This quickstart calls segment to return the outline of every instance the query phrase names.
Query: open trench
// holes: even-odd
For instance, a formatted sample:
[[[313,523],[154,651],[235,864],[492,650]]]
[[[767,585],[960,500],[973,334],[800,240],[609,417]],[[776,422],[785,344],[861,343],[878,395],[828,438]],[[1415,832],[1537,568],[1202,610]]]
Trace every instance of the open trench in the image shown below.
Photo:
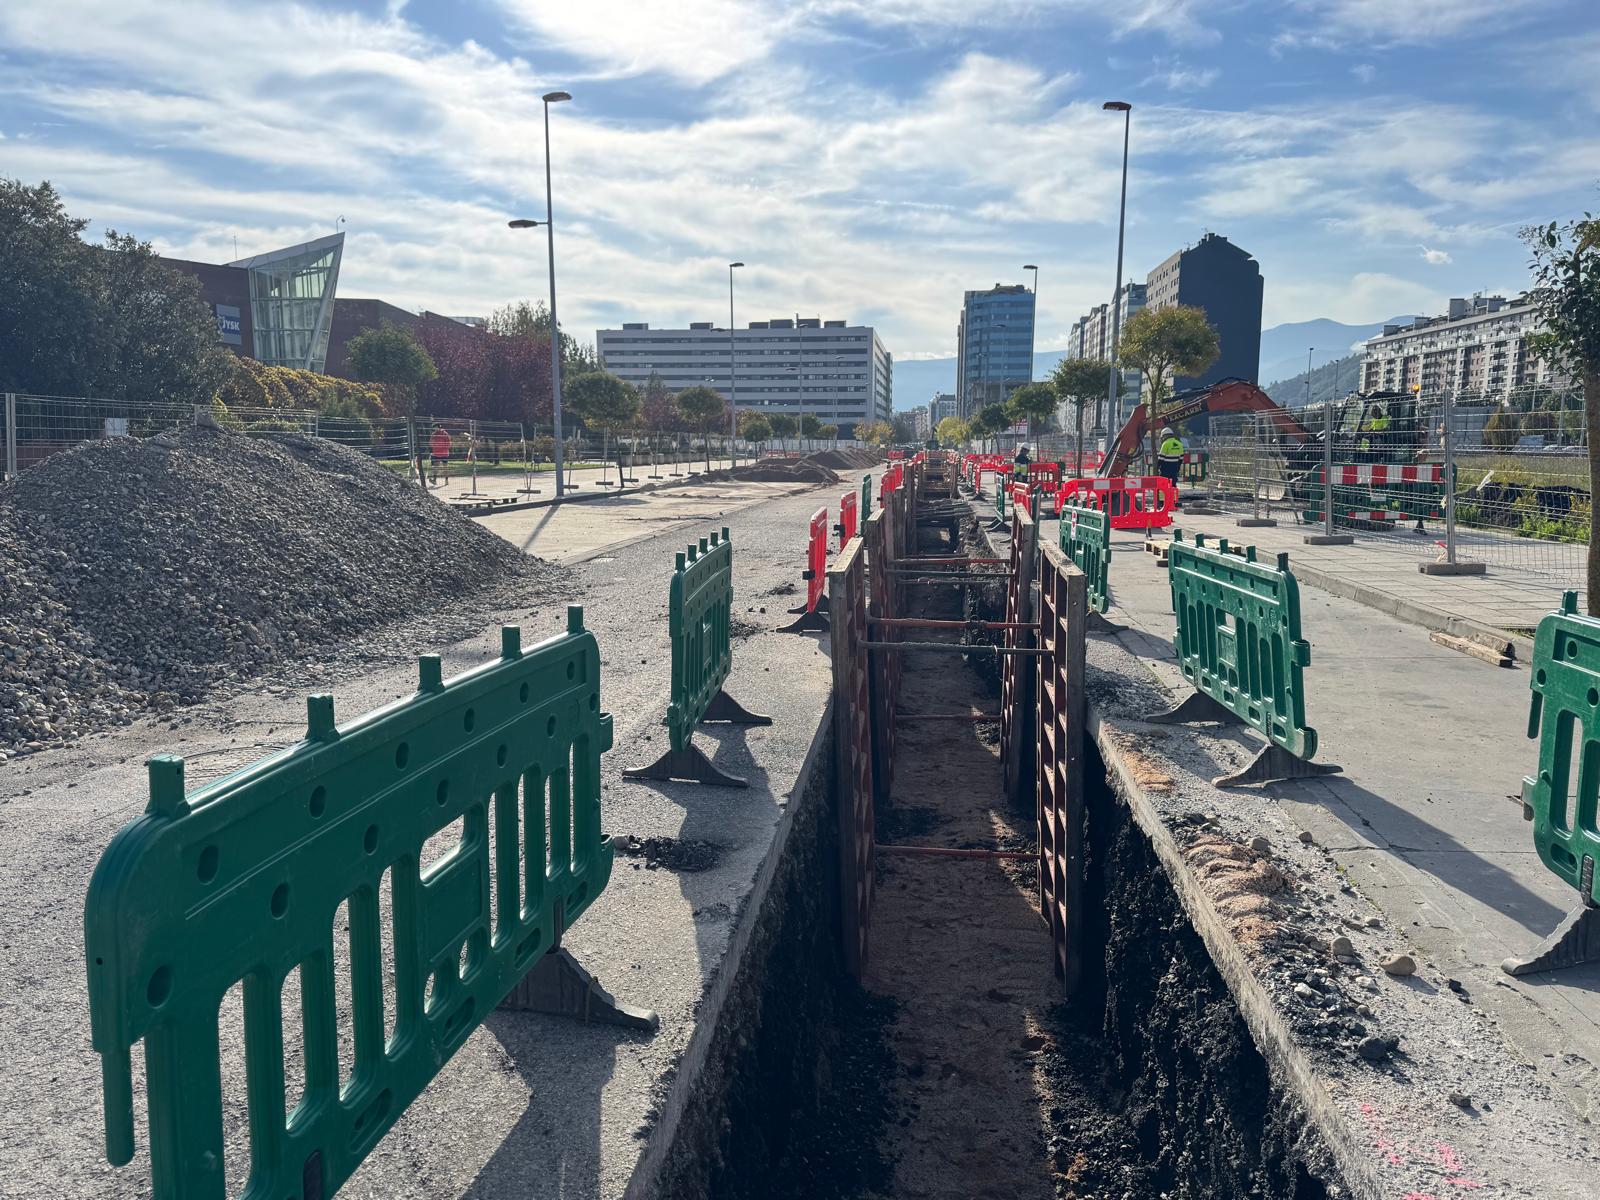
[[[838,950],[835,820],[831,780],[798,799],[794,827],[716,1039],[692,1120],[685,1123],[658,1195],[727,1198],[928,1197],[1087,1200],[1224,1200],[1248,1197],[1301,1200],[1347,1195],[1320,1139],[1292,1098],[1277,1085],[1146,839],[1106,784],[1104,766],[1091,746],[1087,752],[1088,916],[1085,982],[1068,1002],[1052,972],[1031,861],[879,856],[870,964],[860,985],[844,975]],[[976,849],[1035,850],[1034,813],[1012,810],[1002,798],[998,723],[901,719],[892,799],[877,812],[879,842]],[[999,679],[992,657],[911,650],[906,654],[901,713],[997,712]],[[1004,589],[912,588],[911,616],[1000,618]],[[924,531],[923,553],[991,553],[982,543],[952,546],[954,528]]]

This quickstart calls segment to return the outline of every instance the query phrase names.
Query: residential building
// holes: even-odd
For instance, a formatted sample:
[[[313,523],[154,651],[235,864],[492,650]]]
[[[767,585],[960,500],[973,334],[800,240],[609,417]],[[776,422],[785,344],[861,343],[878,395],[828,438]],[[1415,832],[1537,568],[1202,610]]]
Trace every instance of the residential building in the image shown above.
[[[923,443],[929,439],[931,432],[931,411],[929,407],[917,406],[910,410],[909,415],[915,440]]]
[[[1218,234],[1206,233],[1196,245],[1177,251],[1149,273],[1146,283],[1146,307],[1157,310],[1179,304],[1202,308],[1219,337],[1220,354],[1215,364],[1198,376],[1180,376],[1172,381],[1172,392],[1209,385],[1225,378],[1239,378],[1255,382],[1259,369],[1263,279],[1258,265],[1250,254]]]
[[[1101,304],[1074,323],[1070,329],[1065,357],[1109,360],[1112,356],[1113,335],[1110,304]],[[1127,282],[1118,295],[1118,330],[1125,326],[1129,317],[1146,306],[1147,289],[1144,283]],[[1136,395],[1139,389],[1139,372],[1133,369],[1124,369],[1121,374],[1121,390],[1124,395]],[[1104,428],[1100,406],[1096,406],[1092,427],[1097,430]],[[1060,419],[1070,423],[1071,416],[1063,404]]]
[[[1014,390],[1032,380],[1035,306],[1035,294],[1023,285],[996,285],[987,291],[966,291],[957,331],[957,396],[961,415],[966,416],[987,403],[1004,402]]]
[[[328,354],[344,235],[338,234],[222,264],[168,258],[161,261],[198,279],[203,298],[212,306],[222,343],[243,356],[268,364],[323,372]]]
[[[959,409],[956,395],[952,393],[935,393],[928,407],[929,411],[930,426],[934,431],[942,421],[950,417],[959,416]]]
[[[1446,314],[1383,327],[1382,334],[1367,341],[1361,368],[1361,391],[1419,391],[1427,396],[1450,392],[1458,397],[1502,401],[1518,388],[1571,386],[1572,380],[1530,352],[1528,340],[1544,328],[1526,296],[1514,297],[1474,295],[1471,299],[1452,298]]]
[[[892,420],[892,358],[871,326],[851,326],[844,321],[808,318],[755,321],[733,333],[710,322],[691,323],[687,328],[653,329],[646,323],[624,323],[621,328],[596,331],[596,351],[605,369],[643,388],[655,374],[673,393],[694,385],[708,385],[737,403],[739,410],[796,416],[808,415],[838,427],[840,438],[853,438],[858,424]]]

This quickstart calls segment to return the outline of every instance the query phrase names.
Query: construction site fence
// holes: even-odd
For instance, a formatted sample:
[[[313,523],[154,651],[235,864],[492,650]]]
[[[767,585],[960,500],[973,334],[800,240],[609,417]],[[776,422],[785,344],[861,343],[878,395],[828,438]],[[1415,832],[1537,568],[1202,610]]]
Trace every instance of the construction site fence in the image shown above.
[[[1559,391],[1531,411],[1447,395],[1425,395],[1391,404],[1376,428],[1360,420],[1361,406],[1353,400],[1293,409],[1290,414],[1313,439],[1307,444],[1286,433],[1273,413],[1215,415],[1204,438],[1188,439],[1187,451],[1204,455],[1204,479],[1184,477],[1185,496],[1202,498],[1225,513],[1309,526],[1308,531],[1345,535],[1416,562],[1475,563],[1549,587],[1552,593],[1585,586],[1591,499],[1580,395]]]
[[[147,437],[193,425],[214,425],[225,430],[260,437],[293,434],[324,439],[405,470],[415,461],[429,462],[433,433],[440,428],[449,435],[451,462],[486,469],[547,468],[554,460],[553,426],[519,422],[436,416],[333,416],[309,409],[212,405],[0,393],[0,441],[5,449],[0,463],[7,479],[55,454],[85,443],[120,437]],[[568,413],[563,427],[563,457],[569,465],[611,463],[624,467],[703,464],[708,446],[712,460],[755,458],[756,445],[718,433],[705,438],[689,432],[642,432],[613,436],[585,429],[581,421]],[[812,439],[789,439],[788,443],[765,443],[762,447],[790,458],[836,444]]]

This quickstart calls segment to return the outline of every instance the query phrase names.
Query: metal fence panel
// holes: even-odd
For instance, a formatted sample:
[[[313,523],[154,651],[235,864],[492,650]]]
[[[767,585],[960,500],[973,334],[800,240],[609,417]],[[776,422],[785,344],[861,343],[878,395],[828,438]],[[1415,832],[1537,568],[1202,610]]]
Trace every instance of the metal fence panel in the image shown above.
[[[109,1158],[125,1164],[133,1152],[131,1047],[145,1041],[154,1195],[160,1200],[210,1200],[243,1192],[242,1181],[225,1179],[218,1015],[223,995],[243,980],[251,1196],[324,1196],[337,1189],[467,1037],[604,889],[612,868],[612,846],[600,831],[600,755],[612,745],[611,717],[599,708],[600,657],[575,605],[565,633],[524,652],[517,628],[503,630],[501,658],[445,683],[437,656],[421,659],[418,693],[338,727],[331,696],[310,697],[307,740],[186,796],[181,758],[152,759],[150,805],[108,845],[90,884],[84,919],[93,1043],[101,1055]],[[354,1064],[342,1082],[336,1035],[336,912],[349,902],[349,988]],[[301,1103],[285,1116],[285,1020],[302,1022],[306,1086]],[[392,984],[383,971],[379,892],[386,870],[393,886]],[[284,981],[299,968],[302,1013],[282,1011]],[[424,848],[444,831],[455,846],[427,864]],[[394,1033],[385,1038],[385,1001],[394,1015]]]

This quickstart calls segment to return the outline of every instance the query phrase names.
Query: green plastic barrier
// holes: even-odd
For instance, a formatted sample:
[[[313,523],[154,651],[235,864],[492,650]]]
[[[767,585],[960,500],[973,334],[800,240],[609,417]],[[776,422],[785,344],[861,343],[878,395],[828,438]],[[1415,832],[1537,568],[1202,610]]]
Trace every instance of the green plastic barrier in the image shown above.
[[[90,882],[84,914],[92,1043],[101,1056],[109,1159],[123,1165],[135,1151],[130,1051],[144,1041],[154,1197],[158,1200],[218,1200],[225,1195],[321,1200],[344,1182],[486,1015],[522,982],[608,884],[614,851],[600,829],[600,757],[612,745],[612,720],[599,706],[600,657],[578,606],[572,606],[566,633],[523,652],[518,628],[503,629],[501,658],[444,682],[439,657],[422,657],[416,694],[336,726],[331,695],[309,696],[307,739],[186,795],[182,759],[160,755],[149,762],[150,798],[145,811],[111,840]],[[250,1141],[250,1181],[225,1179],[218,1013],[221,1000],[241,980]],[[335,940],[347,937],[353,1065],[342,1081],[338,1050]],[[285,1117],[284,1023],[304,1029],[304,1093]],[[385,870],[391,872],[393,980],[384,977],[379,896]],[[425,842],[455,825],[461,840],[424,869]],[[299,967],[301,1010],[283,1011],[282,986]],[[335,923],[337,909],[348,900],[348,935]],[[386,1000],[394,1032],[385,1037]]]
[[[1523,779],[1524,814],[1533,822],[1535,846],[1544,865],[1594,903],[1600,903],[1600,880],[1595,879],[1594,864],[1600,860],[1600,815],[1596,812],[1600,787],[1600,620],[1578,613],[1576,592],[1564,592],[1561,610],[1544,616],[1536,630],[1527,736],[1540,739],[1538,775]]]
[[[748,712],[722,690],[731,668],[732,546],[726,526],[676,555],[674,572],[669,587],[669,633],[671,644],[671,682],[666,720],[671,748],[650,766],[623,771],[625,779],[687,780],[729,786],[747,786],[745,779],[720,772],[691,741],[696,726],[703,721],[725,721],[741,724],[771,724],[771,719]]]
[[[1310,662],[1310,644],[1301,637],[1299,593],[1285,554],[1278,554],[1275,566],[1256,561],[1255,547],[1246,547],[1243,557],[1230,552],[1226,538],[1208,547],[1202,534],[1187,544],[1176,529],[1167,555],[1176,625],[1175,648],[1179,665],[1198,693],[1160,720],[1222,720],[1249,724],[1268,738],[1268,746],[1244,772],[1214,780],[1219,786],[1332,773],[1339,767],[1309,762],[1317,750],[1317,733],[1306,724],[1304,669]]]
[[[1089,608],[1104,615],[1109,606],[1110,521],[1107,513],[1100,509],[1068,503],[1063,506],[1059,522],[1059,544],[1061,549],[1087,577],[1087,592]]]
[[[1560,611],[1547,614],[1537,627],[1530,685],[1532,691],[1527,736],[1539,739],[1538,773],[1523,780],[1522,797],[1524,816],[1533,823],[1535,847],[1546,866],[1578,892],[1577,902],[1552,932],[1526,956],[1505,958],[1501,969],[1516,976],[1600,961],[1600,879],[1596,879],[1596,864],[1600,859],[1600,680],[1600,620],[1578,612],[1576,591],[1565,591]]]

